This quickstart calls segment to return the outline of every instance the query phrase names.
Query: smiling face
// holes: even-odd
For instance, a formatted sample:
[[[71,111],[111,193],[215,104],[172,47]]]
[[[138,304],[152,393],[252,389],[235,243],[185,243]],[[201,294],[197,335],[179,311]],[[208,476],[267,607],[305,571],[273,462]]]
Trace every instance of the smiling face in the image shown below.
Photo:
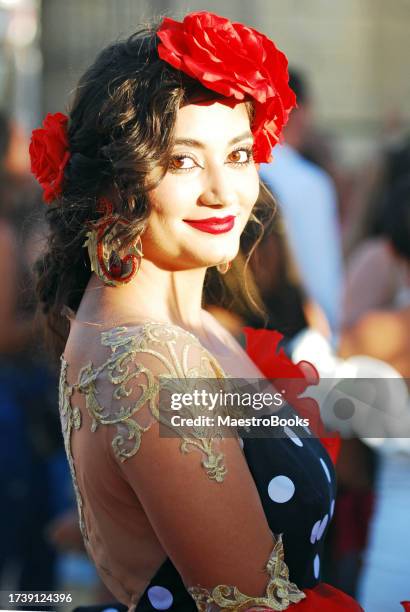
[[[240,236],[247,222],[259,192],[259,182],[257,170],[252,158],[252,138],[248,113],[244,102],[232,107],[219,102],[202,104],[188,104],[178,110],[175,132],[175,141],[170,165],[165,176],[157,187],[149,193],[151,211],[142,240],[144,257],[164,269],[175,270],[214,266],[220,263],[232,260],[238,252]]]

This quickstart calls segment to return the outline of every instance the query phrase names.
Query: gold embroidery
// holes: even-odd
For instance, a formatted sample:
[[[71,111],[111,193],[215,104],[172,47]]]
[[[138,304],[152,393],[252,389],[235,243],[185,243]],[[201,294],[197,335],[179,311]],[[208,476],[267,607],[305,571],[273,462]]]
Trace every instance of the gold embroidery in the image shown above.
[[[150,428],[151,422],[145,425],[138,423],[135,418],[144,406],[148,406],[150,415],[156,420],[169,425],[169,421],[158,411],[158,396],[161,385],[166,385],[167,379],[186,379],[185,393],[189,390],[189,378],[227,378],[226,374],[213,356],[203,347],[195,336],[177,327],[153,322],[142,325],[142,332],[132,333],[125,327],[118,327],[101,334],[102,345],[111,348],[111,354],[106,361],[96,368],[90,363],[81,369],[77,383],[71,387],[67,387],[65,376],[67,364],[62,357],[61,393],[65,399],[62,403],[62,410],[70,411],[70,397],[75,389],[84,395],[87,410],[92,420],[91,431],[95,432],[100,425],[112,425],[116,427],[116,434],[112,441],[112,447],[116,457],[122,462],[136,454],[140,446],[142,434]],[[199,436],[192,437],[182,437],[180,450],[185,453],[198,448],[205,456],[201,463],[210,478],[221,483],[226,473],[226,468],[223,463],[223,454],[215,452],[213,439]],[[111,405],[105,407],[98,401],[97,380],[104,375],[113,386]],[[140,353],[151,355],[162,364],[164,372],[156,377],[150,369],[139,363],[135,356]],[[200,350],[200,357],[195,366],[190,365],[190,351],[195,348]],[[140,394],[137,399],[128,405],[122,403],[135,393],[137,388]],[[177,352],[177,340],[183,333],[183,342],[181,356]],[[69,442],[66,447],[69,460],[73,466]],[[120,403],[119,408],[112,408],[116,401]],[[167,349],[161,352],[158,348]]]
[[[77,430],[81,428],[81,413],[78,407],[71,407],[70,399],[73,392],[73,388],[67,385],[67,363],[62,360],[59,385],[59,403],[64,443],[75,494],[76,498],[79,517],[79,525],[84,541],[88,543],[88,537],[83,514],[83,502],[77,482],[73,458],[71,451],[71,432],[73,428]]]
[[[286,610],[291,603],[297,603],[307,596],[293,583],[289,579],[289,571],[284,559],[284,552],[281,534],[279,535],[265,569],[270,577],[266,590],[266,594],[262,597],[253,597],[244,595],[235,586],[219,585],[211,591],[202,587],[189,587],[188,591],[194,599],[199,612],[207,612],[214,611],[216,605],[219,612],[244,612],[251,607],[265,606],[276,611]]]

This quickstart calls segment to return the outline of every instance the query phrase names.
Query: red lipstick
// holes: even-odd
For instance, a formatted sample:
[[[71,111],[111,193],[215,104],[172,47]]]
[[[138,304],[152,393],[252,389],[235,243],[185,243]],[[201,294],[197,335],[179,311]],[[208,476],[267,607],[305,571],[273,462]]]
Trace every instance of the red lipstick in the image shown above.
[[[196,220],[184,219],[184,222],[199,230],[207,233],[216,234],[225,233],[229,231],[233,228],[235,221],[235,215],[230,215],[225,217],[214,217],[203,219]]]

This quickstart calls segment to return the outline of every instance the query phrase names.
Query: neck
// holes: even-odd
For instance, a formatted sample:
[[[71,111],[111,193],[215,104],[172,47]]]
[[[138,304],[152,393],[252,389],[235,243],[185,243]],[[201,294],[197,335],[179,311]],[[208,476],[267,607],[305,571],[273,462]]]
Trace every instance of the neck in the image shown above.
[[[88,286],[77,316],[83,318],[91,316],[100,320],[116,322],[148,319],[167,322],[193,329],[202,327],[202,294],[206,268],[199,268],[187,270],[171,271],[161,269],[148,260],[143,259],[139,270],[132,281],[119,287],[108,287],[93,274]]]

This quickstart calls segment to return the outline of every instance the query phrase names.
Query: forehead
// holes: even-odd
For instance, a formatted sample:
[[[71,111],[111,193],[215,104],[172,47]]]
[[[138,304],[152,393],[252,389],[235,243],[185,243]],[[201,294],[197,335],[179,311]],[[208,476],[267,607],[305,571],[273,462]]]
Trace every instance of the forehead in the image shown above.
[[[250,124],[248,112],[244,103],[228,104],[215,101],[211,102],[187,104],[178,110],[175,129],[175,139],[180,138],[198,140],[205,144],[214,145],[223,145],[239,135],[250,130]]]

